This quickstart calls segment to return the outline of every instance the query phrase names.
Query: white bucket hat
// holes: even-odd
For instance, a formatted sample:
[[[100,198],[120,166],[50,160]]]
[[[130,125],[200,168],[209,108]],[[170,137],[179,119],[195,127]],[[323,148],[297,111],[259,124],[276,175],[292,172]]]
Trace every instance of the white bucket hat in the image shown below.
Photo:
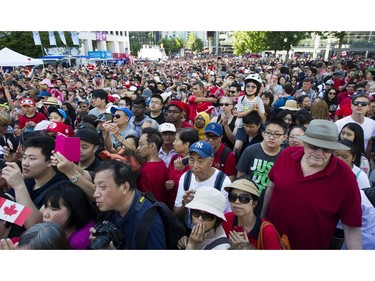
[[[226,221],[224,213],[226,205],[226,201],[224,195],[219,191],[213,187],[201,187],[196,190],[193,200],[184,207],[192,209],[200,210],[214,215]]]

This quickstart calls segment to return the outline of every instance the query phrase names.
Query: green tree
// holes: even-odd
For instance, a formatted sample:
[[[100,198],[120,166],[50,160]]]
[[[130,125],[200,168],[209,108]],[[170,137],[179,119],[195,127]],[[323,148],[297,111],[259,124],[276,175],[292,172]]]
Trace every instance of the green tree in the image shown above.
[[[267,50],[267,46],[265,38],[266,38],[265,32],[242,31],[238,31],[234,33],[233,42],[233,46],[234,54],[238,55],[242,55],[246,53],[258,53],[262,51]]]
[[[130,45],[131,55],[137,57],[138,55],[138,53],[142,47],[142,44],[138,42],[136,42],[130,41]]]
[[[202,52],[204,44],[202,40],[200,38],[196,38],[195,42],[194,42],[192,51],[198,52]]]
[[[172,41],[166,38],[163,38],[161,41],[161,43],[165,51],[166,55],[168,55],[169,56],[172,50]]]
[[[186,47],[192,50],[193,50],[194,45],[196,38],[194,33],[192,31],[189,35],[188,39],[186,43]]]
[[[287,60],[289,57],[289,51],[291,50],[292,46],[296,46],[302,40],[307,38],[310,34],[309,32],[265,32],[265,44],[268,46],[268,50],[273,50],[276,54],[276,51],[283,51],[283,50],[287,51]]]
[[[338,45],[338,49],[337,54],[336,61],[340,60],[341,56],[341,54],[342,46],[344,42],[344,38],[347,36],[347,32],[343,31],[317,31],[319,32],[314,32],[318,35],[322,37],[320,38],[326,39],[329,37],[337,38],[339,40]]]
[[[6,47],[20,53],[34,58],[38,57],[43,56],[42,48],[54,47],[49,44],[48,32],[39,32],[42,44],[42,47],[38,45],[35,45],[33,38],[32,31],[11,31],[13,32],[6,31],[2,31],[0,34],[0,49]],[[64,33],[66,39],[67,47],[72,47],[74,46],[69,32],[64,32]],[[56,42],[58,47],[66,47],[61,41],[57,33],[55,33]]]
[[[184,48],[186,44],[186,42],[184,42],[179,38],[173,38],[171,39],[172,45],[172,52],[177,53],[182,49],[180,48]]]

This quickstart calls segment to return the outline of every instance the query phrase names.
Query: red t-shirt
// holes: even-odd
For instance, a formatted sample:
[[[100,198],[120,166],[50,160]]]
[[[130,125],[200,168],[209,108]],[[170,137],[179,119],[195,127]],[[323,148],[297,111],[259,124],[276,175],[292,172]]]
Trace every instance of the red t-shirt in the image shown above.
[[[236,167],[237,163],[236,158],[233,152],[229,152],[228,156],[224,163],[222,165],[220,162],[220,158],[225,146],[224,144],[221,144],[219,150],[215,153],[214,154],[214,160],[212,166],[222,171],[228,176],[235,176],[237,173]]]
[[[304,177],[301,165],[301,159],[304,154],[304,149],[300,147],[287,147],[278,157],[268,176],[275,186],[269,204],[268,216],[269,221],[273,223],[279,232],[288,236],[290,243],[292,249],[328,249],[333,235],[339,220],[345,224],[352,227],[362,227],[362,221],[361,197],[355,176],[347,164],[332,155],[325,169],[312,175]]]
[[[179,181],[183,173],[184,173],[189,170],[190,170],[190,166],[188,164],[184,166],[186,167],[182,170],[175,169],[173,161],[175,160],[182,157],[181,156],[180,154],[176,154],[172,156],[172,157],[168,167],[169,172],[168,175],[168,180],[173,180],[174,182],[174,187],[170,190],[167,191],[167,200],[168,204],[167,205],[172,209],[173,209],[177,193]]]
[[[148,191],[152,193],[157,200],[163,202],[167,205],[167,193],[166,189],[165,184],[168,178],[168,169],[163,161],[161,160],[157,162],[148,162],[144,164],[140,170],[140,175],[137,182],[138,189],[143,192],[147,192]]]
[[[37,124],[43,120],[47,120],[46,119],[45,115],[39,112],[35,112],[37,113],[32,117],[27,117],[26,114],[19,117],[19,125],[20,129],[22,129],[24,128],[26,123],[32,121],[36,123],[34,124]]]
[[[277,234],[272,226],[268,225],[264,227],[263,232],[264,250],[274,250],[281,249],[280,242]],[[265,220],[258,218],[252,230],[247,233],[250,243],[256,248],[258,248],[258,240],[261,223]],[[229,232],[236,229],[234,228],[238,225],[234,222],[236,217],[233,212],[229,212],[225,214],[227,221],[223,221],[222,224],[224,231],[229,239]]]

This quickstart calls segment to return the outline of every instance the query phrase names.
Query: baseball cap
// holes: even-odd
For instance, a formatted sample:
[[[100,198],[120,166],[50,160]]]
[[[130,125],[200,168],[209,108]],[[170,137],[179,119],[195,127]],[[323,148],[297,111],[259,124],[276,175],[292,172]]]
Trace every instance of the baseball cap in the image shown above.
[[[48,87],[52,88],[53,86],[50,80],[48,79],[44,79],[40,82],[39,83],[39,84],[43,84],[48,86]]]
[[[189,152],[194,152],[198,153],[201,157],[205,158],[214,156],[214,152],[213,148],[208,142],[204,141],[199,141],[192,144],[189,149]]]
[[[36,105],[35,101],[31,98],[22,98],[20,102],[20,106],[34,106]]]
[[[52,95],[50,93],[46,91],[44,91],[40,92],[37,96],[39,98],[45,97],[49,97]]]
[[[132,111],[129,109],[125,107],[120,107],[112,106],[110,110],[111,114],[113,114],[114,115],[116,111],[123,111],[130,119],[133,116]]]
[[[176,132],[176,128],[175,128],[174,124],[170,123],[162,123],[159,127],[159,131],[160,133],[167,132]]]
[[[67,119],[67,115],[65,111],[61,109],[57,108],[53,106],[49,106],[51,107],[48,107],[48,112],[50,115],[53,111],[54,112],[58,114],[63,118],[66,120]]]
[[[70,137],[74,136],[74,133],[70,126],[65,124],[61,122],[51,122],[48,126],[46,130],[48,132],[61,133],[65,135]]]
[[[95,130],[88,128],[82,128],[77,130],[75,136],[81,138],[79,139],[95,145],[99,145],[99,139],[100,141],[99,135]]]
[[[204,133],[212,133],[217,136],[222,136],[223,134],[223,127],[219,124],[215,122],[210,122],[212,123],[207,124],[206,129],[205,127]]]
[[[332,85],[334,85],[334,81],[331,79],[330,79],[326,81],[325,84]]]

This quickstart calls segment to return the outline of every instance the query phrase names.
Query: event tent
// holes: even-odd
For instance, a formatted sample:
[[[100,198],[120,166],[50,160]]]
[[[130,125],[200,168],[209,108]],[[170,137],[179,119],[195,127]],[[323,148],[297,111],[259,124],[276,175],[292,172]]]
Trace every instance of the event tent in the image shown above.
[[[0,51],[0,66],[24,66],[39,65],[43,65],[43,60],[39,59],[34,59],[16,52],[6,47],[1,50]]]

